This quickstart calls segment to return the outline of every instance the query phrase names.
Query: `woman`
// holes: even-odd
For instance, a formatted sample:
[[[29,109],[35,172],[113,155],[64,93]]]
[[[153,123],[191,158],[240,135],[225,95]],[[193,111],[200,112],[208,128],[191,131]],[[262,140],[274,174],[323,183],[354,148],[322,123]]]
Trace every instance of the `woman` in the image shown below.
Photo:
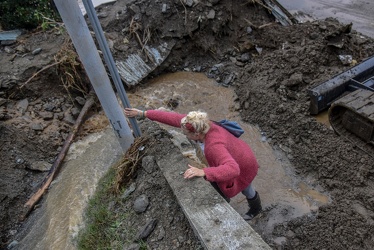
[[[246,143],[215,123],[209,120],[207,113],[198,111],[192,111],[187,114],[182,114],[158,110],[153,110],[143,111],[133,108],[125,108],[125,115],[129,117],[142,117],[176,127],[180,127],[188,139],[203,143],[203,151],[209,167],[201,169],[188,165],[189,169],[184,174],[184,178],[189,179],[195,177],[203,177],[219,190],[225,199],[231,198],[241,192],[246,196],[250,209],[245,215],[243,219],[250,220],[260,213],[262,209],[260,198],[258,193],[254,189],[251,184],[257,173],[258,169],[258,163],[251,149]]]

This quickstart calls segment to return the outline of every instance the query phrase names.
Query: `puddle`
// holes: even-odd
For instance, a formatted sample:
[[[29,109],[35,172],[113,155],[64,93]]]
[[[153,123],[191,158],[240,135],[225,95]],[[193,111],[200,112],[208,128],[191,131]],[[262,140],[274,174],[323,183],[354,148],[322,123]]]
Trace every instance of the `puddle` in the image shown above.
[[[303,182],[298,183],[298,187],[299,191],[292,190],[295,196],[299,197],[302,199],[306,199],[306,202],[308,202],[310,206],[314,206],[313,205],[311,201],[312,200],[316,202],[321,204],[325,204],[329,202],[329,198],[327,196],[320,193],[315,190],[309,188],[307,184]]]
[[[324,112],[320,112],[317,116],[316,114],[315,118],[317,121],[318,122],[328,127],[328,128],[332,128],[330,122],[329,123],[328,111],[322,111]]]
[[[235,111],[235,105],[234,101],[236,97],[232,89],[223,87],[216,84],[214,80],[207,78],[204,74],[188,72],[180,72],[176,73],[168,74],[153,79],[135,93],[128,94],[130,102],[133,107],[142,107],[148,109],[153,109],[161,107],[166,107],[169,103],[178,104],[174,111],[179,112],[186,113],[192,110],[200,110],[205,111],[209,114],[211,119],[217,120],[225,118],[238,121],[246,132],[240,137],[249,144],[253,150],[257,158],[260,165],[259,173],[254,182],[255,188],[259,191],[264,209],[271,208],[270,219],[264,227],[264,231],[271,232],[274,225],[309,213],[317,208],[318,206],[329,202],[329,198],[325,195],[309,186],[308,184],[300,180],[293,172],[293,168],[286,158],[280,150],[273,150],[271,146],[266,142],[266,136],[256,127],[241,121],[239,113]],[[230,203],[238,213],[243,214],[248,211],[248,206],[245,198],[241,193],[232,199]],[[169,127],[174,135],[178,129]],[[289,211],[285,217],[284,213],[285,208]],[[192,154],[190,150],[184,154],[191,155]]]

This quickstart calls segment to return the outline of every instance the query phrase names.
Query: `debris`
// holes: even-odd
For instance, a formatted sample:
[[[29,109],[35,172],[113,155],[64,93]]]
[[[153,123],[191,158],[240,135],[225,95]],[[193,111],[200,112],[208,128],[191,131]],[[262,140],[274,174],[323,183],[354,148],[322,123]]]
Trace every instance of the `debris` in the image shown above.
[[[148,53],[148,55],[152,58],[151,62],[145,62],[140,55],[141,51],[135,54],[135,53],[128,56],[126,60],[122,61],[116,61],[117,68],[122,79],[128,86],[133,86],[140,82],[144,78],[158,66],[164,61],[169,54],[172,48],[175,44],[175,41],[168,42],[170,43],[165,42],[157,47],[157,48],[146,46],[144,48]]]
[[[15,41],[19,35],[20,36],[22,33],[22,31],[20,30],[13,30],[9,31],[4,31],[0,32],[0,41]],[[3,42],[2,43],[3,45]]]
[[[353,61],[352,55],[340,55],[338,56],[343,65],[351,65]]]
[[[142,157],[146,152],[142,148],[143,144],[147,143],[149,139],[148,137],[136,137],[134,143],[130,147],[122,158],[118,161],[114,167],[116,171],[116,175],[114,183],[112,189],[113,193],[118,194],[123,186],[127,185],[135,172],[139,165],[138,164]],[[142,152],[142,154],[139,153]]]
[[[270,11],[275,18],[284,26],[289,26],[293,24],[289,17],[292,17],[292,15],[276,1],[272,0],[266,0],[262,1],[270,8]]]

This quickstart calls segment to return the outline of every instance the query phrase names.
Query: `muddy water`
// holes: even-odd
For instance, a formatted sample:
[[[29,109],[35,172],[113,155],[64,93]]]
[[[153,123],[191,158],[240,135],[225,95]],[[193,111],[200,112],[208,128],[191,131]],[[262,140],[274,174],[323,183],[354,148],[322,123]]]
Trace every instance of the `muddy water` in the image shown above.
[[[315,19],[323,19],[329,17],[333,17],[337,19],[341,22],[347,24],[353,22],[353,29],[371,37],[374,37],[374,1],[370,0],[278,0],[278,2],[284,6],[292,15],[298,12],[302,12],[309,15]]]
[[[266,135],[256,127],[241,121],[239,114],[236,110],[234,101],[236,96],[232,89],[223,87],[217,85],[214,80],[208,78],[203,74],[187,72],[181,72],[177,73],[169,74],[157,78],[148,83],[144,88],[137,90],[135,94],[128,94],[129,98],[133,107],[144,107],[148,109],[163,107],[166,108],[168,103],[179,103],[175,111],[185,113],[192,110],[201,110],[205,111],[209,114],[211,119],[218,120],[222,118],[232,119],[238,121],[246,131],[241,138],[247,142],[252,148],[260,164],[260,168],[259,173],[254,182],[255,188],[259,191],[265,209],[271,207],[270,218],[262,231],[270,233],[274,225],[305,214],[317,209],[319,205],[329,202],[329,198],[320,191],[313,188],[309,184],[314,182],[314,180],[302,180],[294,173],[291,165],[284,156],[281,150],[273,150],[267,142]],[[239,193],[230,203],[240,214],[246,213],[248,209],[245,197]],[[284,213],[285,209],[289,212]]]
[[[315,116],[316,121],[322,124],[331,129],[332,129],[329,119],[328,115],[328,111],[324,111]]]

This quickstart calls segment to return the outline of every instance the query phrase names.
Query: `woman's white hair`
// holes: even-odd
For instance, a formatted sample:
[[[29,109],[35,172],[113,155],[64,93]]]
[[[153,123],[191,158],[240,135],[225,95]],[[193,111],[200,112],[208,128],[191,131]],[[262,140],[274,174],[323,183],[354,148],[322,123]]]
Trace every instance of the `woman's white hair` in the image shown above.
[[[210,121],[206,112],[198,111],[190,111],[181,121],[181,127],[185,128],[191,132],[206,134],[209,131],[210,127]],[[191,125],[192,127],[194,129],[191,129]]]

